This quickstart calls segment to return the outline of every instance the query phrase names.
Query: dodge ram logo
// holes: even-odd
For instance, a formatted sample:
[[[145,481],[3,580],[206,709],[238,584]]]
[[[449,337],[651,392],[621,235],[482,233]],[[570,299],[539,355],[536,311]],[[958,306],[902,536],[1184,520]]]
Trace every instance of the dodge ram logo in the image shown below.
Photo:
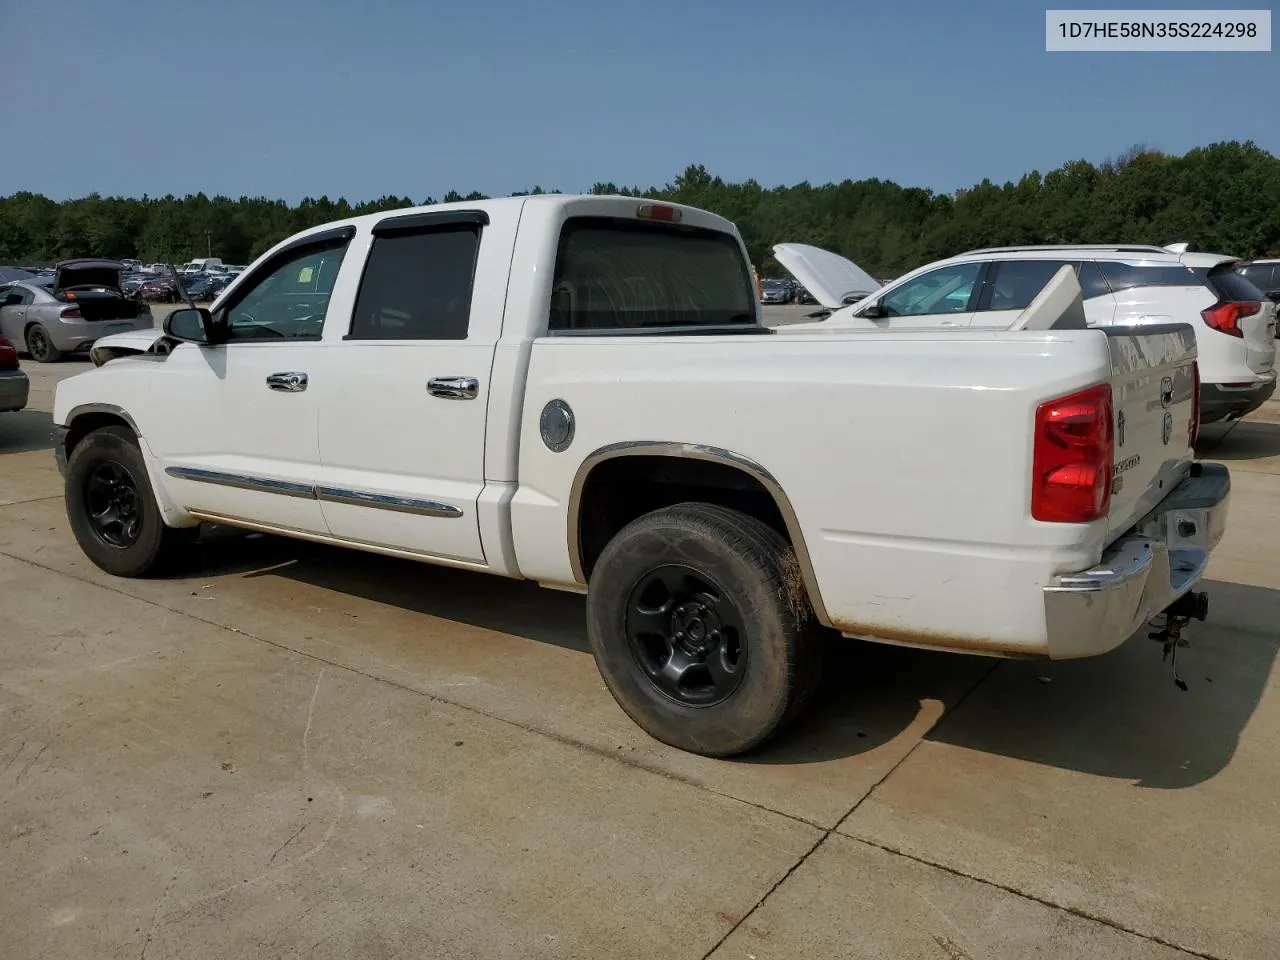
[[[1160,395],[1162,407],[1169,407],[1173,402],[1174,390],[1173,385],[1173,381],[1171,377],[1164,377],[1161,381]]]
[[[1162,440],[1164,445],[1168,445],[1172,436],[1173,424],[1172,414],[1166,411],[1163,418],[1162,429]]]
[[[1118,446],[1123,447],[1125,442],[1125,430],[1126,418],[1123,410],[1118,412],[1116,422],[1116,437]]]

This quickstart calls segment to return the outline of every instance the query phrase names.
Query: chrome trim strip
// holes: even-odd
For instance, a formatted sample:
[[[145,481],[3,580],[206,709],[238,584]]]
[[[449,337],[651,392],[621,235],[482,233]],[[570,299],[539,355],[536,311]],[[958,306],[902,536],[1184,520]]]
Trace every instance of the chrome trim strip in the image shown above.
[[[56,426],[65,426],[70,427],[74,420],[81,415],[92,413],[107,413],[122,418],[140,439],[142,434],[132,416],[121,407],[106,403],[89,403],[74,407],[67,415],[66,424],[56,424]]]
[[[825,626],[833,626],[822,600],[813,568],[798,519],[780,484],[763,466],[751,459],[722,448],[692,443],[652,441],[633,441],[611,444],[597,450],[584,459],[577,471],[571,489],[568,507],[568,544],[571,567],[576,581],[584,586],[588,582],[581,563],[579,512],[581,495],[588,477],[594,467],[607,460],[627,456],[663,456],[717,462],[740,469],[761,484],[773,499],[782,516],[798,560],[804,585],[816,618]]]
[[[329,545],[357,549],[385,555],[461,569],[503,574],[484,563],[418,551],[372,541],[366,541],[313,532],[202,510],[191,510],[189,514],[203,521],[259,532],[283,536]]]
[[[453,505],[440,502],[372,493],[342,488],[318,486],[314,489],[316,497],[321,501],[368,507],[425,516],[448,518],[457,518],[463,516],[463,510]]]
[[[179,467],[166,467],[166,474],[175,478],[261,492],[272,493],[301,498],[316,499],[315,488],[310,484],[256,477],[197,468]]]

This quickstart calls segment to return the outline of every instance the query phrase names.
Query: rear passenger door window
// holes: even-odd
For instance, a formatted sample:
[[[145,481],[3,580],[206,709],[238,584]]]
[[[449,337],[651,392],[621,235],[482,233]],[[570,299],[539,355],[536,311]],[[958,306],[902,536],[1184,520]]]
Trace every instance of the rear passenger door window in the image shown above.
[[[376,236],[367,262],[354,309],[348,340],[463,340],[467,339],[476,259],[479,245],[479,227],[471,224],[452,224],[418,231],[394,232]]]

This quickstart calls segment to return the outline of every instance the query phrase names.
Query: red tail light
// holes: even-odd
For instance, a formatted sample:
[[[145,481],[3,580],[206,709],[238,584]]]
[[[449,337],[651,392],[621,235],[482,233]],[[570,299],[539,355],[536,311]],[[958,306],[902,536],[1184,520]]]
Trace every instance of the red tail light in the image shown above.
[[[82,312],[78,306],[71,307],[66,307],[61,309],[59,314],[62,319],[78,319],[82,318]]]
[[[1202,317],[1207,325],[1214,329],[1235,337],[1243,337],[1243,332],[1239,326],[1239,320],[1257,314],[1262,308],[1263,304],[1258,301],[1231,301],[1219,303],[1202,311]]]
[[[18,368],[19,364],[17,351],[11,342],[0,335],[0,369],[9,370]]]
[[[1035,419],[1031,512],[1034,519],[1047,522],[1086,523],[1106,516],[1109,512],[1113,464],[1113,403],[1111,385],[1103,384],[1040,404]]]
[[[1201,383],[1198,365],[1198,361],[1193,361],[1192,367],[1193,377],[1193,397],[1192,412],[1189,430],[1189,446],[1193,447],[1197,441],[1200,424],[1200,393]]]

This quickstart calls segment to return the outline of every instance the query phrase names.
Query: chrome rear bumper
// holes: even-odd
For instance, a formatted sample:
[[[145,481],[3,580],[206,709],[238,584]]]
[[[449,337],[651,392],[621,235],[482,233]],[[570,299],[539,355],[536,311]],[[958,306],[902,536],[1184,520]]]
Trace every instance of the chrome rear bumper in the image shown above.
[[[1097,566],[1076,574],[1057,576],[1044,590],[1049,656],[1057,660],[1100,655],[1120,645],[1147,621],[1157,616],[1197,583],[1225,529],[1231,485],[1227,467],[1214,463],[1195,463],[1190,474],[1161,503],[1130,532],[1110,546]]]

